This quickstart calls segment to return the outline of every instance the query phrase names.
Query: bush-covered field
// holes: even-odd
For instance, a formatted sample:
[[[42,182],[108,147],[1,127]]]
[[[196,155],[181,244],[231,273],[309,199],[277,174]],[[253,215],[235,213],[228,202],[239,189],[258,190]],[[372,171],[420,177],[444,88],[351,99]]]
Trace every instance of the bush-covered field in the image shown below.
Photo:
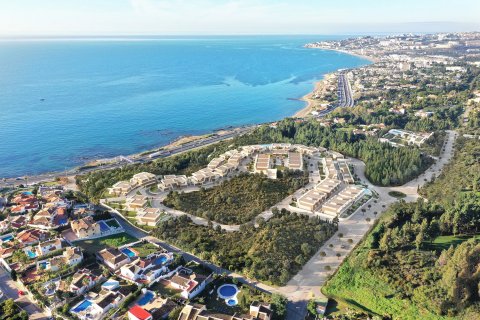
[[[120,246],[133,242],[138,241],[138,239],[132,236],[127,233],[123,232],[118,234],[112,235],[106,237],[89,240],[75,242],[75,245],[77,245],[86,251],[94,254],[99,251],[105,248],[110,247],[118,248]]]
[[[287,171],[281,172],[279,171],[277,180],[268,179],[266,176],[258,174],[251,174],[245,173],[224,182],[220,185],[209,189],[187,193],[171,192],[164,201],[164,204],[179,210],[224,224],[242,224],[250,221],[259,214],[282,200],[290,194],[308,183],[308,173]]]
[[[218,228],[200,226],[195,224],[186,216],[169,220],[161,224],[153,231],[153,235],[201,257],[231,271],[239,272],[256,279],[279,285],[284,284],[290,279],[292,275],[296,274],[306,262],[337,229],[336,225],[319,219],[288,212],[284,209],[280,211],[274,209],[274,216],[266,222],[262,222],[257,229],[251,224],[241,226],[240,232],[225,232]]]
[[[353,251],[335,275],[323,288],[325,294],[352,307],[369,313],[396,319],[480,319],[480,298],[479,294],[480,278],[478,271],[480,263],[480,195],[478,191],[480,180],[460,172],[468,167],[474,172],[479,165],[474,156],[480,154],[480,147],[477,142],[460,140],[453,161],[436,181],[425,188],[422,193],[429,195],[428,202],[420,200],[415,203],[398,202],[390,208],[359,247]],[[463,190],[452,194],[444,194],[444,187],[448,190]],[[447,182],[453,185],[444,186]]]

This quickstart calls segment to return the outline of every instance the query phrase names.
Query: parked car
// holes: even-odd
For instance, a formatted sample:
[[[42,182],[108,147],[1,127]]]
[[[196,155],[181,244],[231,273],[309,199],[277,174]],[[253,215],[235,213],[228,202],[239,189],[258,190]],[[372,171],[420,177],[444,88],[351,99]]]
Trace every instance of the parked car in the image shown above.
[[[17,294],[18,292],[18,295],[22,296],[26,294],[24,291],[20,290],[18,290]]]

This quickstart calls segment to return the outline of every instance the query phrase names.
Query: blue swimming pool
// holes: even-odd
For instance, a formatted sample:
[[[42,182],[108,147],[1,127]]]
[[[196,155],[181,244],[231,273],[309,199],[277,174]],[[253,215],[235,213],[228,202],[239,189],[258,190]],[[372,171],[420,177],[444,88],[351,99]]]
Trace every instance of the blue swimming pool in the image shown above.
[[[39,267],[42,269],[46,269],[49,264],[49,262],[45,261],[39,263]]]
[[[154,264],[159,265],[165,264],[166,263],[168,259],[167,257],[162,255],[162,256],[159,257],[155,259]]]
[[[77,313],[78,313],[87,309],[87,308],[93,303],[88,300],[85,300],[83,301],[73,309],[72,308],[72,312]]]
[[[100,221],[98,222],[100,226],[101,232],[106,232],[110,230],[110,228],[104,221]]]
[[[2,242],[6,242],[10,241],[14,239],[14,236],[12,235],[8,235],[0,238]]]
[[[121,251],[122,252],[128,256],[128,257],[132,258],[136,256],[136,253],[131,250],[128,248],[122,248]]]
[[[26,252],[29,258],[32,259],[36,257],[36,254],[33,252],[29,250],[26,251]]]
[[[143,306],[147,304],[151,301],[153,300],[154,296],[153,292],[147,291],[146,292],[137,302],[137,303],[139,306]]]
[[[33,195],[33,193],[29,191],[24,191],[26,192],[22,192],[22,194],[27,195]]]
[[[226,302],[227,305],[229,306],[233,306],[237,305],[237,300],[235,299],[228,299]]]
[[[221,299],[230,299],[235,297],[239,290],[238,289],[235,285],[231,284],[224,284],[218,288],[217,292]]]

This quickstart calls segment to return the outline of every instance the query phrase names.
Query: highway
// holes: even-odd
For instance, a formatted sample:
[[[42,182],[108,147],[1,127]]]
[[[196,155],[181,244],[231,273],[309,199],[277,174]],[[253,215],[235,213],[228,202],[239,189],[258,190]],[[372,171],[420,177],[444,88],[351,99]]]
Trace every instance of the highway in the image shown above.
[[[333,107],[326,110],[321,111],[317,116],[319,118],[323,117],[339,107],[354,107],[354,101],[350,83],[345,73],[340,71],[338,78],[338,88],[337,92],[338,96],[338,103]]]

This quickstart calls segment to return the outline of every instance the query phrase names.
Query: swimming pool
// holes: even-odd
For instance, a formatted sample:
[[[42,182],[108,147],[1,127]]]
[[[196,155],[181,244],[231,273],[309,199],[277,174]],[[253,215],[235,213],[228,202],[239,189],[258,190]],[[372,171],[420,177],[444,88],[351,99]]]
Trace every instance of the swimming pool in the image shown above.
[[[85,310],[92,305],[92,302],[88,300],[84,300],[78,305],[74,308],[73,307],[72,312],[77,313],[78,313]]]
[[[136,257],[136,253],[130,249],[128,248],[122,248],[121,251],[122,252],[127,255],[127,256],[131,258]]]
[[[168,259],[166,256],[163,255],[155,259],[154,264],[159,265],[161,265],[166,263]]]
[[[36,254],[30,250],[27,250],[26,252],[29,258],[32,259],[36,257]]]
[[[10,241],[14,239],[14,236],[12,235],[8,235],[6,236],[0,238],[0,239],[2,242],[6,242]]]
[[[238,286],[236,286],[232,284],[224,284],[218,288],[217,293],[220,298],[227,300],[234,298],[239,291],[237,287]]]
[[[150,291],[146,291],[146,292],[137,302],[137,303],[139,306],[143,306],[147,304],[154,298],[154,294],[151,292]]]
[[[48,261],[44,261],[39,263],[39,267],[42,269],[46,269],[49,264],[49,263]]]
[[[229,306],[233,306],[237,305],[237,300],[235,299],[228,299],[226,302],[227,305]]]
[[[101,232],[105,232],[110,231],[110,227],[103,221],[100,221],[98,222],[100,226]]]

